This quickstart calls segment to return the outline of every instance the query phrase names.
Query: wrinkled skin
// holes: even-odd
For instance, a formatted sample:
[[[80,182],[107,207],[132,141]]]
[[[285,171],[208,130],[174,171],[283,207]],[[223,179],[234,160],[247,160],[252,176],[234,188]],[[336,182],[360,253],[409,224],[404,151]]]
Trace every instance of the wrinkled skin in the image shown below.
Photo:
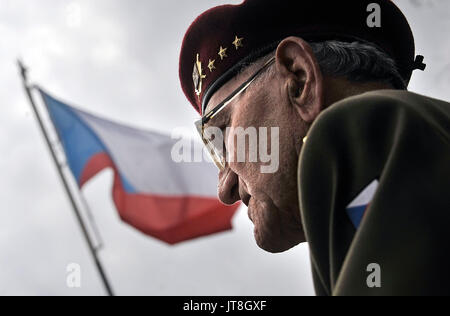
[[[220,172],[218,192],[220,200],[228,206],[241,200],[249,209],[249,216],[255,227],[254,234],[259,247],[271,253],[284,252],[307,240],[302,225],[298,199],[297,176],[298,162],[304,139],[312,123],[328,105],[346,97],[379,87],[368,85],[359,87],[342,79],[332,78],[324,78],[316,59],[309,45],[300,38],[290,37],[281,42],[277,49],[275,67],[270,75],[250,87],[212,121],[211,125],[219,128],[232,127],[241,127],[245,129],[249,127],[268,127],[266,128],[279,127],[280,135],[279,152],[280,166],[278,172],[271,174],[261,174],[261,163],[229,163],[224,171]],[[207,107],[207,113],[229,95],[263,65],[264,60],[250,67],[227,83],[213,95]],[[231,147],[232,137],[225,137],[225,146],[228,151]],[[269,141],[269,152],[272,145]]]

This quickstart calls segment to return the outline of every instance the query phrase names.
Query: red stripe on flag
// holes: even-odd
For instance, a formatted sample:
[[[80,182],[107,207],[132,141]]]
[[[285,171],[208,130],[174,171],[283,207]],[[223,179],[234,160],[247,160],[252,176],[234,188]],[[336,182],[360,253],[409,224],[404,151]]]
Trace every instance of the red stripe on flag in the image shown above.
[[[137,195],[129,195],[120,188],[114,190],[113,197],[122,220],[135,227],[142,232],[172,245],[199,237],[205,236],[225,231],[231,230],[232,226],[231,221],[239,206],[229,207],[223,205],[216,199],[211,199],[195,197],[169,197]]]
[[[172,245],[192,239],[225,231],[232,229],[232,219],[240,205],[240,203],[230,207],[222,204],[215,198],[211,198],[191,196],[169,196],[134,194],[127,193],[124,189],[115,165],[107,154],[103,153],[94,156],[85,167],[80,182],[80,188],[99,172],[108,167],[113,167],[115,176],[113,191],[113,199],[122,220],[146,234]]]
[[[81,189],[89,180],[90,180],[96,175],[104,169],[110,167],[115,168],[114,164],[110,158],[106,153],[100,153],[95,155],[89,160],[84,169],[81,176],[79,185]]]

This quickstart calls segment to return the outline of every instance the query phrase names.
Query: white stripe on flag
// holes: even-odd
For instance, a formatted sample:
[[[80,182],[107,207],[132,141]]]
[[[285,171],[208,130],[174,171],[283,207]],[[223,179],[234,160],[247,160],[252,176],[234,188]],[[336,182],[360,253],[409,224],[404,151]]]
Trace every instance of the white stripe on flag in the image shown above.
[[[146,194],[177,196],[217,197],[218,172],[214,165],[208,162],[196,163],[175,163],[171,156],[172,147],[178,142],[169,137],[128,127],[99,118],[82,111],[74,109],[79,117],[87,123],[97,134],[107,148],[121,174],[139,193]]]

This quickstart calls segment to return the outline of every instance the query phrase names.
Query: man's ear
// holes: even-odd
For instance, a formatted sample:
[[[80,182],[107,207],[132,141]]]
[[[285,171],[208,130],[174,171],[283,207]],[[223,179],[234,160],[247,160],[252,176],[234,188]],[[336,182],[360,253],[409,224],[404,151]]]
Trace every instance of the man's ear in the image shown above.
[[[305,122],[312,123],[318,116],[323,109],[324,105],[323,76],[315,56],[309,44],[300,38],[296,37],[288,37],[279,44],[276,54],[276,62],[278,69],[285,79],[285,89],[291,103]]]

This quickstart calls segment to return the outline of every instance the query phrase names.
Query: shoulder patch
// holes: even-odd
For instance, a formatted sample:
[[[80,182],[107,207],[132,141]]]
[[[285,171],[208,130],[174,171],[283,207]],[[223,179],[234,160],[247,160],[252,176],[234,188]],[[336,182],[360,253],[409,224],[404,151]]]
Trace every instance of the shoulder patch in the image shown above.
[[[379,186],[379,180],[374,180],[371,184],[364,189],[361,194],[360,194],[350,203],[346,209],[347,213],[355,227],[355,228],[359,228],[360,225],[364,217],[366,211],[370,205],[377,191]]]

